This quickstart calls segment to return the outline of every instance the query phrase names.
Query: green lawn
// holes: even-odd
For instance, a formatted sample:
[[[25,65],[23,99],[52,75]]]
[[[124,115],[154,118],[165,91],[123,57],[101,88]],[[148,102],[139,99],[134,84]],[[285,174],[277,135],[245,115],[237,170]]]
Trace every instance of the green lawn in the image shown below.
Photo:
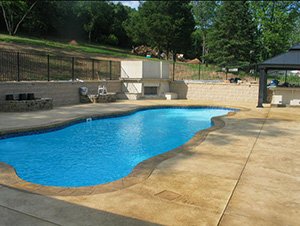
[[[69,50],[76,51],[84,53],[96,53],[105,56],[107,56],[125,58],[141,58],[141,57],[131,54],[129,50],[108,46],[102,45],[90,44],[78,42],[78,45],[71,45],[67,43],[69,42],[61,42],[43,39],[37,38],[33,38],[17,36],[11,36],[3,34],[0,34],[0,41],[5,42],[13,43],[17,43],[29,45],[36,46],[51,48],[55,48],[63,50]]]

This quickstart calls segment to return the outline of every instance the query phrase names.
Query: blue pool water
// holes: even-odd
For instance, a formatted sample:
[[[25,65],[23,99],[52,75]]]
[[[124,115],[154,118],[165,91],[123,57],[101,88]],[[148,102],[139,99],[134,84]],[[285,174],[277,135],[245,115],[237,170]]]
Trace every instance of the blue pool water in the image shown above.
[[[0,161],[9,164],[15,168],[18,176],[27,181],[34,183],[43,185],[73,187],[87,186],[107,183],[124,177],[130,173],[136,165],[144,160],[171,150],[185,143],[194,136],[197,131],[212,127],[211,117],[224,115],[233,109],[203,108],[161,108],[138,111],[129,115],[110,118],[106,118],[74,124],[59,130],[43,133],[13,137],[0,140]]]

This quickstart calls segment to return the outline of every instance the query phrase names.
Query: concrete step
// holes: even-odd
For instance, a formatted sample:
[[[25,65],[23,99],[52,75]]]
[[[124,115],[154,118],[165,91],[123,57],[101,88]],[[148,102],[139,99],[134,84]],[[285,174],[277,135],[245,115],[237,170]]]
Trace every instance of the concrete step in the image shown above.
[[[136,93],[122,92],[123,93],[118,93],[117,96],[118,99],[124,99],[133,100],[137,100],[141,98],[142,97],[142,93]]]

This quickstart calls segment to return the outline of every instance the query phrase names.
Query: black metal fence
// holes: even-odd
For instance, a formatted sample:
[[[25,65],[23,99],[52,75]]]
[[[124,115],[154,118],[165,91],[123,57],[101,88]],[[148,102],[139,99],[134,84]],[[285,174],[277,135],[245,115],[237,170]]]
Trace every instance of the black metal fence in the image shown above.
[[[26,53],[14,52],[0,51],[0,81],[59,81],[57,80],[73,81],[78,79],[86,81],[101,80],[101,79],[112,80],[119,79],[121,72],[121,63],[117,61],[100,60],[88,58],[73,57],[52,55]],[[169,62],[169,74],[171,79],[176,80],[227,80],[231,78],[245,76],[250,79],[255,79],[255,74],[231,73],[232,72],[227,73],[221,68],[214,65],[195,64],[184,62]]]
[[[119,79],[120,75],[120,62],[116,61],[108,61],[85,58],[49,55],[23,53],[17,52],[10,52],[0,51],[0,81],[41,81],[64,80],[99,80],[103,79],[110,80]]]
[[[258,74],[254,66],[249,69],[247,73],[243,70],[239,69],[239,70],[230,69],[226,72],[224,68],[219,67],[215,65],[207,65],[199,63],[177,62],[172,62],[169,66],[169,71],[171,76],[173,80],[228,80],[232,78],[238,77],[245,78],[248,80],[256,80]]]

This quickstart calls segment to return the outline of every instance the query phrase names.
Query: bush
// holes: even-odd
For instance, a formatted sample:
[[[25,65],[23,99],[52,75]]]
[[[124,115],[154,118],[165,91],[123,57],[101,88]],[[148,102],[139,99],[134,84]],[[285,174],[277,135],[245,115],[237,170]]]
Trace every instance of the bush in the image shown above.
[[[118,45],[119,41],[117,37],[113,34],[111,34],[105,39],[105,43],[109,45]]]

